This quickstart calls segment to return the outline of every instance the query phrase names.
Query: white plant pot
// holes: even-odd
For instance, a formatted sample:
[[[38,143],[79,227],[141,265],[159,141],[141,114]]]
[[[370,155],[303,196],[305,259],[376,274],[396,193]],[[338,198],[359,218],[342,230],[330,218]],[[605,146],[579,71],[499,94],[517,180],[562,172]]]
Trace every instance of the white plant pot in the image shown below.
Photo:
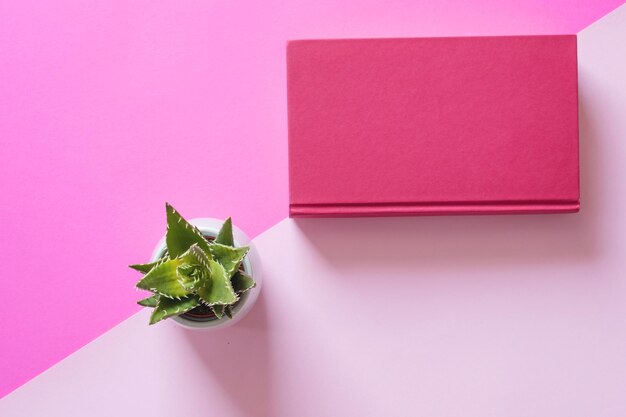
[[[230,326],[241,320],[250,310],[253,306],[257,299],[262,285],[262,275],[260,258],[256,249],[248,236],[240,229],[233,225],[233,231],[234,243],[236,247],[245,246],[249,246],[250,249],[243,261],[244,270],[256,281],[256,286],[243,294],[238,303],[233,309],[233,318],[231,319],[225,316],[220,319],[214,319],[206,321],[196,321],[188,319],[181,315],[177,316],[173,316],[168,319],[181,326],[188,329],[216,329]],[[190,223],[198,228],[203,235],[216,237],[224,221],[213,218],[197,218],[189,220]],[[166,249],[166,239],[164,235],[154,249],[151,260],[153,262],[161,258]]]

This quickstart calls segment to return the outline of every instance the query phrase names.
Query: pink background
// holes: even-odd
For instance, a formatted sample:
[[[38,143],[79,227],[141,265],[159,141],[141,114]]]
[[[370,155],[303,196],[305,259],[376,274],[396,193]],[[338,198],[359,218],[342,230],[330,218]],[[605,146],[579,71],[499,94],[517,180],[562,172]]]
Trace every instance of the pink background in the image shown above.
[[[137,311],[134,273],[126,268],[127,263],[145,260],[164,229],[164,200],[171,201],[186,217],[233,215],[235,222],[254,236],[283,218],[287,212],[285,41],[296,38],[555,33],[575,33],[621,3],[617,1],[544,2],[492,1],[466,2],[399,1],[381,2],[366,1],[248,2],[240,1],[140,2],[112,1],[14,2],[0,1],[0,228],[0,261],[3,267],[0,313],[0,391],[1,397]],[[593,238],[593,228],[587,237],[581,235],[581,246]]]

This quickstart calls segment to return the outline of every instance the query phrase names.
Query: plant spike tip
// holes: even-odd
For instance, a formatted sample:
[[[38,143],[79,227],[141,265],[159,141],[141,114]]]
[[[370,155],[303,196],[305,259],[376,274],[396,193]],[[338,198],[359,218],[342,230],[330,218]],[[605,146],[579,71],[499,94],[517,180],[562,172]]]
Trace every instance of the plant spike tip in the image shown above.
[[[223,317],[225,308],[224,307],[226,306],[222,305],[215,305],[211,307],[212,310],[218,319],[220,319]]]
[[[229,216],[224,222],[214,242],[220,244],[227,246],[234,247],[234,241],[232,225],[232,220]]]
[[[137,304],[138,304],[145,307],[156,307],[160,298],[158,294],[154,294],[154,295],[138,301]]]
[[[186,312],[194,308],[199,305],[200,301],[198,297],[194,295],[187,297],[180,300],[176,300],[167,298],[161,298],[157,304],[150,318],[150,325],[154,324],[166,318]]]
[[[167,226],[168,225],[166,236],[166,243],[169,255],[172,258],[178,257],[187,251],[192,245],[197,244],[203,250],[208,253],[209,249],[209,244],[201,233],[195,228],[190,226],[188,222],[169,204],[166,207]]]
[[[243,271],[240,270],[235,273],[231,279],[231,281],[233,288],[237,294],[243,293],[253,288],[256,284],[252,277],[247,274]]]

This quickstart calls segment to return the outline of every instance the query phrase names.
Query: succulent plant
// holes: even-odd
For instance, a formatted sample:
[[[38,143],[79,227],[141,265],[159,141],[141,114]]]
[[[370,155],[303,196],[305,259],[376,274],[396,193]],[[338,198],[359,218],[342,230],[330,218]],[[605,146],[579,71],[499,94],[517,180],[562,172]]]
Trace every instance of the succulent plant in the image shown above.
[[[144,274],[143,278],[136,284],[137,288],[153,292],[150,296],[139,301],[138,305],[153,308],[150,325],[172,316],[183,314],[201,305],[209,306],[219,320],[225,315],[232,318],[232,307],[240,298],[242,294],[255,286],[255,280],[239,267],[248,252],[249,247],[235,247],[234,243],[231,218],[226,219],[215,239],[209,240],[194,226],[187,222],[170,204],[166,203],[167,226],[166,241],[167,250],[160,259],[152,263],[131,265],[130,267]]]

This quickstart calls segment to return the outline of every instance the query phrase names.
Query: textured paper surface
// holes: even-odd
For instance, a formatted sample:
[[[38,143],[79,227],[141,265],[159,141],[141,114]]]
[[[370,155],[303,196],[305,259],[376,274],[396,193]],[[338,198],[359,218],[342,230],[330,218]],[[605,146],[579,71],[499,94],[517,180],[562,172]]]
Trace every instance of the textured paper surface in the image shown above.
[[[290,165],[290,212],[292,216],[323,215],[482,213],[487,212],[570,212],[579,210],[576,36],[515,36],[497,37],[332,40],[292,41],[288,46],[289,149]]]

